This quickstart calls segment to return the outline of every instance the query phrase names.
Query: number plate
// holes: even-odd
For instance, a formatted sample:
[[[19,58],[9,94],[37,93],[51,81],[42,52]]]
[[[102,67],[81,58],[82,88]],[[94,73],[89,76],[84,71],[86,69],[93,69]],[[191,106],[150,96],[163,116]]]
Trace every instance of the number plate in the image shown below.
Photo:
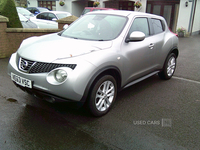
[[[32,81],[28,79],[21,77],[13,73],[11,73],[11,80],[12,80],[16,83],[24,87],[32,88]]]

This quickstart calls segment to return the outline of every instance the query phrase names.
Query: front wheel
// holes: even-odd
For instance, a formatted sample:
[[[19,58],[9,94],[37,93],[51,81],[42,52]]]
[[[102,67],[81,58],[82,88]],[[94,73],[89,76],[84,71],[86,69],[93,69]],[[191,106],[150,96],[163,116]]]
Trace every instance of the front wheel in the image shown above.
[[[164,66],[163,70],[159,73],[158,74],[161,79],[165,79],[166,80],[170,79],[173,75],[175,71],[176,67],[176,55],[173,53],[172,53],[169,55],[168,56],[164,65]]]
[[[116,81],[113,76],[108,75],[106,75],[102,77],[97,81],[95,83],[92,90],[91,89],[91,94],[88,103],[89,109],[92,114],[99,117],[105,115],[110,109],[114,102],[116,98],[117,92],[117,86]]]

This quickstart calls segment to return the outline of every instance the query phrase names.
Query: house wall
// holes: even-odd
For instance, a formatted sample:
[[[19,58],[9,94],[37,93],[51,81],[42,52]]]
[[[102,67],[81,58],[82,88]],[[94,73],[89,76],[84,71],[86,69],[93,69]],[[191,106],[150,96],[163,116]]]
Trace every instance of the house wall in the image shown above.
[[[174,27],[175,30],[180,27],[186,28],[187,32],[190,32],[191,19],[192,5],[193,2],[190,2],[191,0],[180,0],[178,16],[177,22],[177,26]],[[59,2],[60,1],[56,1],[56,10],[69,12],[78,17],[80,16],[85,6],[87,6],[88,1],[97,1],[95,0],[65,0],[65,5],[60,7]],[[192,31],[192,33],[198,33],[200,30],[200,0],[197,0],[197,1],[195,16]],[[105,2],[110,1],[108,2],[113,2],[113,5],[116,5],[118,1],[128,1],[126,0],[96,0],[100,2],[100,6],[98,7],[105,7]],[[142,3],[142,7],[135,11],[146,12],[146,8],[147,0],[138,0]],[[38,4],[37,0],[29,0],[30,3],[29,7],[31,6],[35,7],[39,5]],[[185,2],[188,1],[189,3],[188,2],[188,7],[185,7]],[[132,1],[139,1],[137,0],[129,0]],[[196,0],[192,0],[194,1],[196,1]]]
[[[187,8],[186,6],[185,8],[185,2],[186,2],[185,0],[181,0],[180,2],[179,11],[177,24],[177,28],[178,28],[182,27],[186,29],[188,33],[189,24],[190,20],[190,16],[192,5],[190,1]]]
[[[36,0],[28,0],[29,2],[28,7],[38,7],[38,1]]]
[[[72,4],[72,14],[78,17],[81,15],[86,5],[86,2],[82,1],[73,1]]]
[[[72,13],[71,6],[71,2],[72,4],[71,0],[65,1],[67,0],[63,1],[65,2],[65,5],[64,6],[60,6],[59,3],[59,1],[56,1],[56,11],[64,11]]]
[[[100,6],[98,7],[105,7],[105,3],[108,2],[109,2],[111,6],[109,7],[114,8],[118,8],[119,7],[118,4],[119,1],[128,1],[126,0],[116,0],[118,1],[114,0],[100,0]],[[135,11],[143,12],[146,12],[146,8],[147,0],[139,0],[141,2],[142,6],[142,7]],[[127,0],[130,1],[137,2],[138,0]]]
[[[193,27],[191,31],[190,32],[190,27],[192,24],[192,18],[191,20],[192,14],[191,16],[192,12],[192,8],[193,2],[189,2],[187,8],[185,5],[186,0],[180,0],[179,14],[178,15],[177,28],[182,27],[186,29],[186,34],[197,34],[195,33],[199,34],[200,28],[200,0],[197,0],[196,9],[194,18]],[[194,1],[196,0],[192,0]]]

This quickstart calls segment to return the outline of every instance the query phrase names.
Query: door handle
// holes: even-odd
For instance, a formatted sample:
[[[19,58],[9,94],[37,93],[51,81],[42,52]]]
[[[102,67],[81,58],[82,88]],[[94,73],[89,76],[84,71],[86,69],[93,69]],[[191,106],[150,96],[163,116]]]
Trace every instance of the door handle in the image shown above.
[[[153,49],[154,48],[154,44],[152,42],[149,46],[150,49]]]

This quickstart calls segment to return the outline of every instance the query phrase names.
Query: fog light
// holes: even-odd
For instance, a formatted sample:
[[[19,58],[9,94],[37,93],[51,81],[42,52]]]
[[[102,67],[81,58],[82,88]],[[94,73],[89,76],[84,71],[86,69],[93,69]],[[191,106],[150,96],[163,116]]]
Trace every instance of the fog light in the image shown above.
[[[57,82],[61,82],[60,83],[65,81],[67,77],[67,72],[64,70],[56,70],[54,76],[54,77]]]

